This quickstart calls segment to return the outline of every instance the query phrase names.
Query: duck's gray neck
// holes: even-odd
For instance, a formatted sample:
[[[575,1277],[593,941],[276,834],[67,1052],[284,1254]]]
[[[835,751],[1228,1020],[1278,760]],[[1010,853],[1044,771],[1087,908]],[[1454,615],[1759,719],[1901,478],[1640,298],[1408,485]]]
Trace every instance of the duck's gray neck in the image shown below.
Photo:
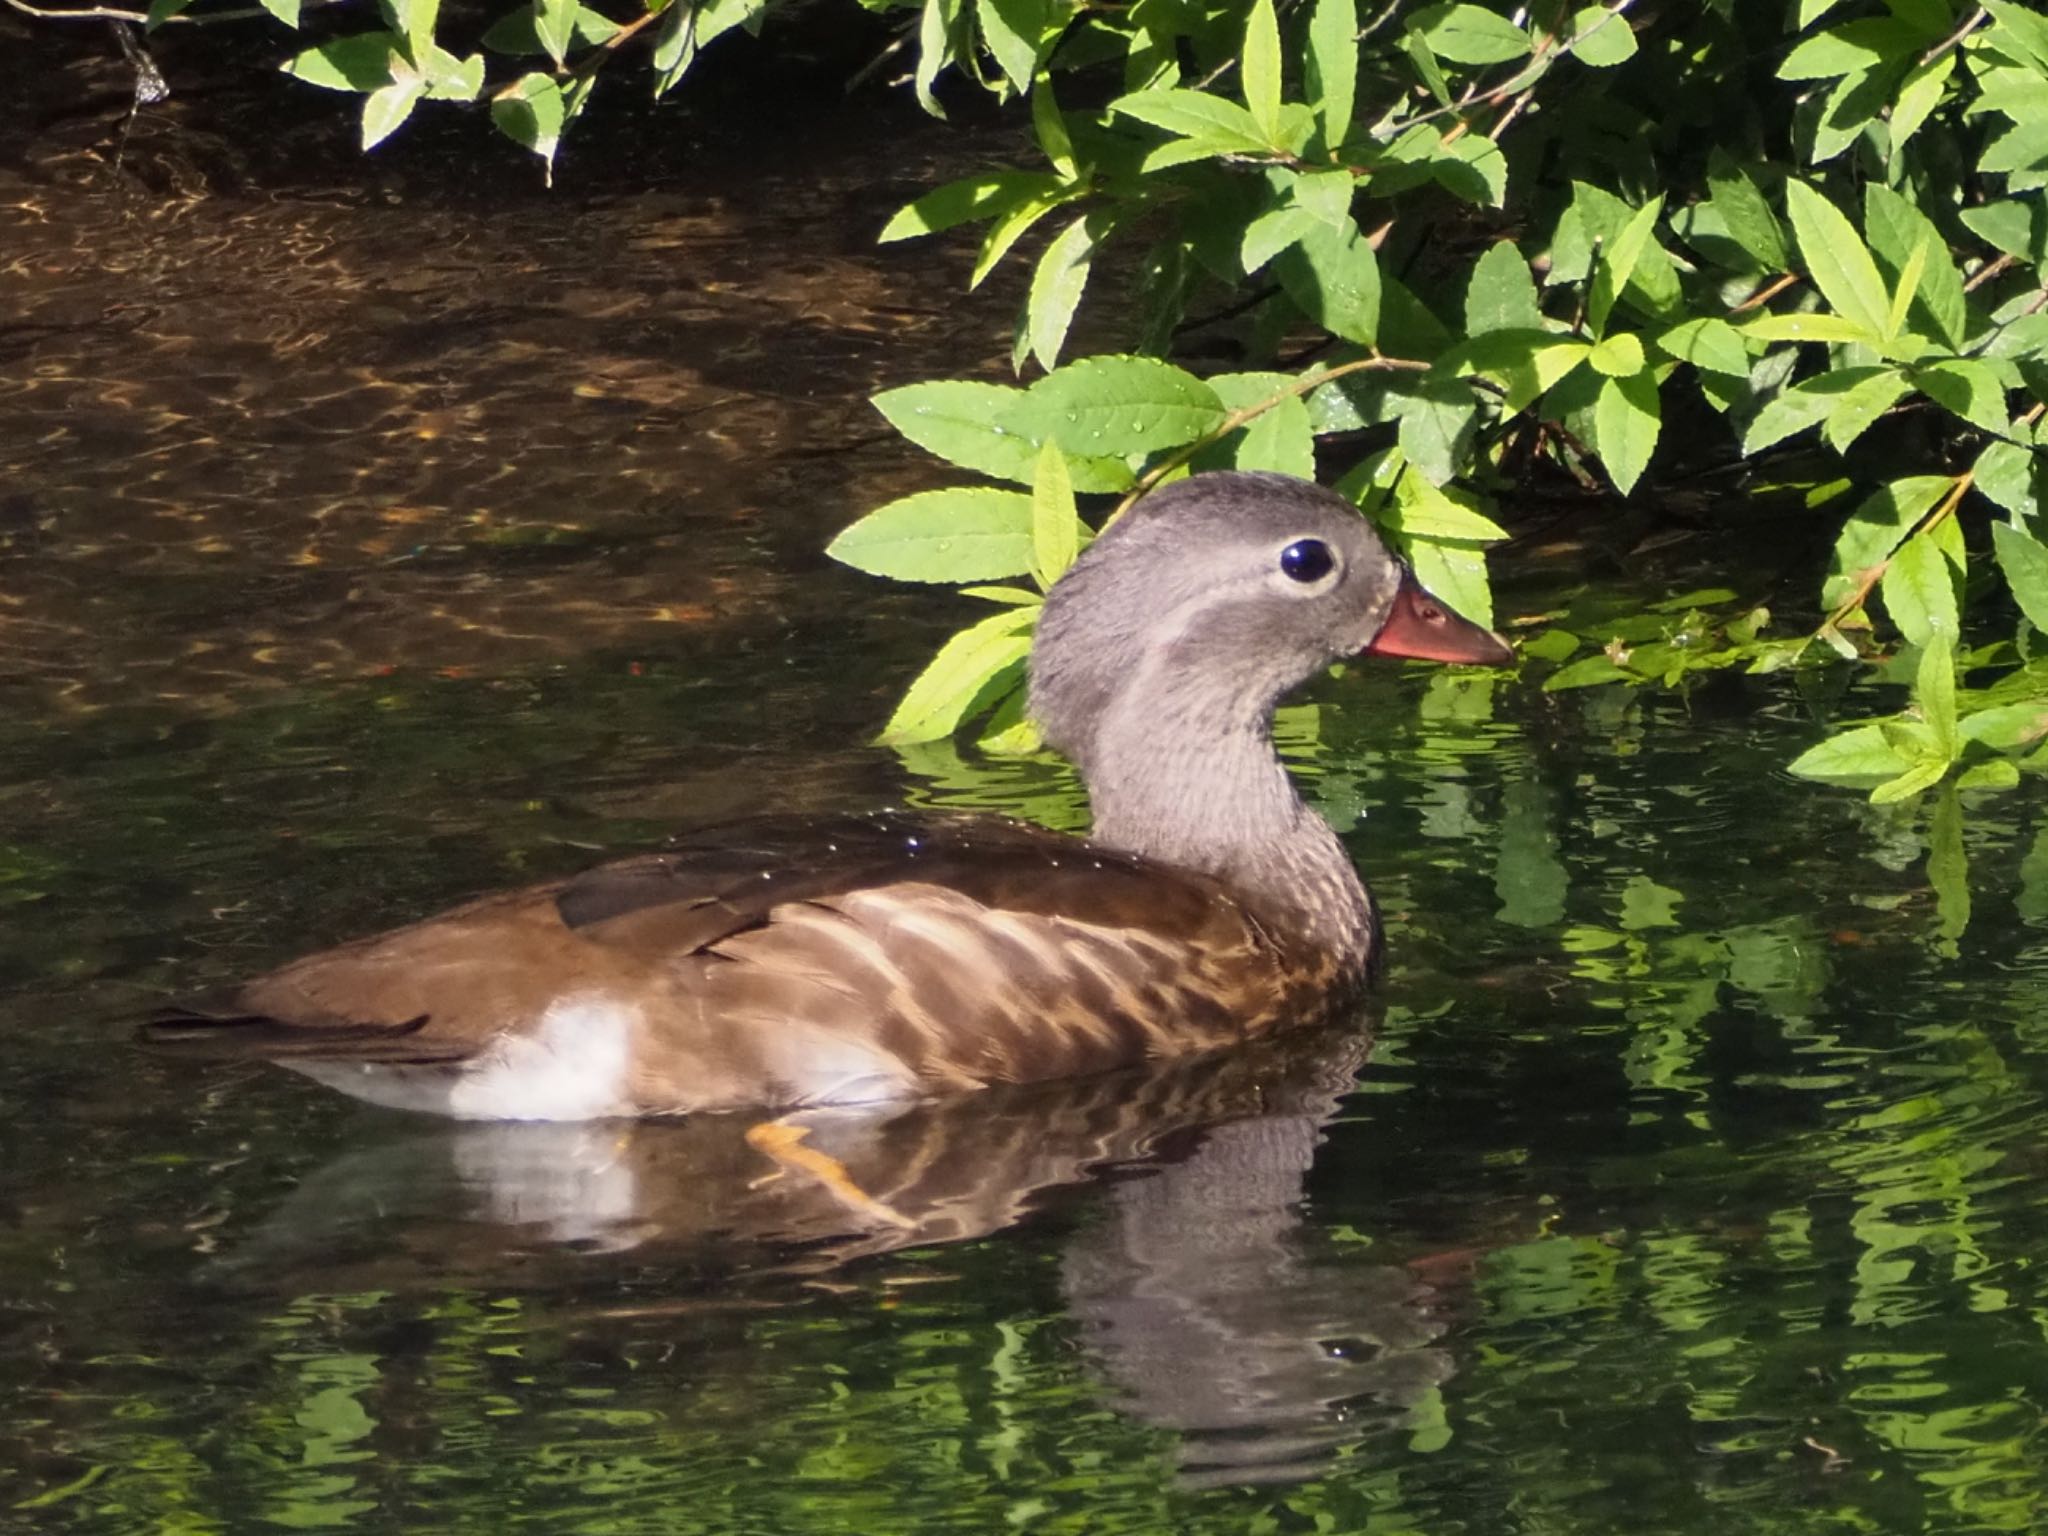
[[[1093,840],[1117,849],[1219,878],[1282,937],[1314,945],[1362,976],[1374,944],[1372,906],[1350,858],[1327,823],[1306,805],[1272,747],[1270,713],[1236,721],[1176,719],[1154,707],[1146,720],[1105,719],[1083,766],[1094,814]]]

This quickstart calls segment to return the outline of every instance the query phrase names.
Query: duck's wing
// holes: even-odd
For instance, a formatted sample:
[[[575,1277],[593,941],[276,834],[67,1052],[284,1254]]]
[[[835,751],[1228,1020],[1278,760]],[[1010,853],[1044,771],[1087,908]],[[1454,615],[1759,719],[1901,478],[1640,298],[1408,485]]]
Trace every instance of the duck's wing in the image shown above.
[[[914,1096],[989,1083],[1065,1076],[1221,1044],[1264,1030],[1303,1002],[1277,950],[1219,884],[1019,823],[987,818],[888,816],[819,822],[741,823],[570,878],[480,900],[424,922],[299,960],[228,995],[171,1009],[145,1027],[152,1042],[196,1053],[377,1066],[467,1064],[505,1040],[601,1016],[626,1054],[624,1101],[643,1111]],[[550,1037],[555,1053],[581,1052],[575,1040]]]

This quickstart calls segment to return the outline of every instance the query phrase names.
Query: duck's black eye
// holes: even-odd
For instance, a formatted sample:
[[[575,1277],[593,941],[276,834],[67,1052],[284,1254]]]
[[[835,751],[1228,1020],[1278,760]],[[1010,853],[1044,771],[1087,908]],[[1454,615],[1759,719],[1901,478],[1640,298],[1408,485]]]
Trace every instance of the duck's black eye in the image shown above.
[[[1280,556],[1280,565],[1283,572],[1294,581],[1306,584],[1320,581],[1334,568],[1335,558],[1329,546],[1319,539],[1305,538],[1294,542],[1284,548]]]

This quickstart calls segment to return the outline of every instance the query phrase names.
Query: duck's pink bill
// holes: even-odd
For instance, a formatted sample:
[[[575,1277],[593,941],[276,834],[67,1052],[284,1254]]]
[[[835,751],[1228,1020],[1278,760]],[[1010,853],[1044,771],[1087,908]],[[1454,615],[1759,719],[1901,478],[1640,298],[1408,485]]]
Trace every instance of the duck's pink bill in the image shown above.
[[[1514,660],[1514,652],[1497,634],[1465,618],[1426,591],[1411,574],[1405,574],[1388,619],[1378,635],[1364,649],[1363,654],[1480,665],[1506,665]]]

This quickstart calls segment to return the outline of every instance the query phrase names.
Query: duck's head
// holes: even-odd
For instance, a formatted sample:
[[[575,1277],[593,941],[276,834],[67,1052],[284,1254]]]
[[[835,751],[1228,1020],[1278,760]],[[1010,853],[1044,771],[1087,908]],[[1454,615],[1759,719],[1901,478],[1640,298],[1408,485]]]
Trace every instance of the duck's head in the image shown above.
[[[1147,495],[1088,548],[1049,593],[1031,656],[1030,708],[1050,743],[1088,771],[1107,732],[1160,731],[1180,738],[1265,733],[1279,699],[1339,659],[1365,653],[1497,665],[1513,659],[1504,641],[1427,594],[1364,518],[1342,498],[1312,483],[1271,473],[1216,472],[1192,476]]]

